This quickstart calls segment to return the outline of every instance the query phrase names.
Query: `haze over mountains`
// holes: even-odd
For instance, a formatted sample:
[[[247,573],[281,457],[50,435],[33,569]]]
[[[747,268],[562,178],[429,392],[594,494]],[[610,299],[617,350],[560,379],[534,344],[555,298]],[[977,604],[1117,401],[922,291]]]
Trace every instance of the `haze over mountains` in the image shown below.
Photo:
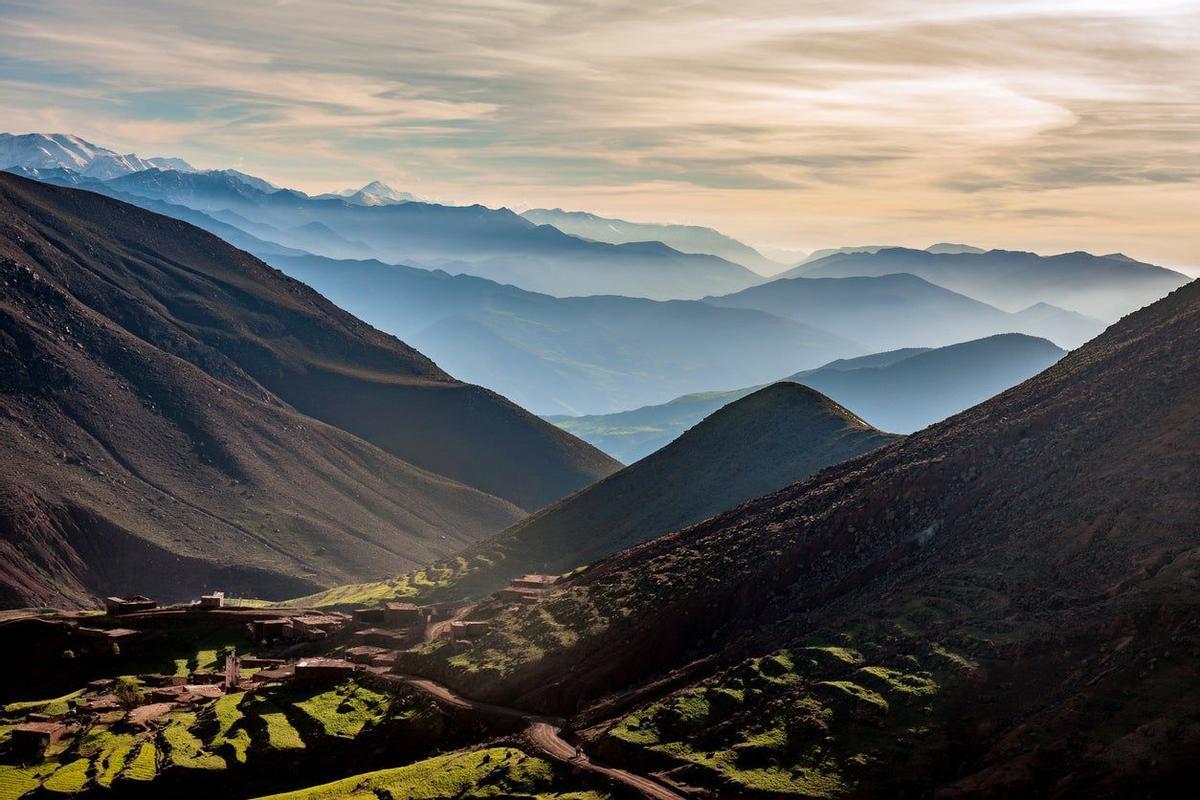
[[[558,296],[612,294],[659,299],[689,299],[730,294],[764,281],[751,268],[773,273],[775,264],[752,248],[707,228],[633,223],[576,212],[533,210],[521,216],[504,209],[444,206],[418,202],[414,196],[374,181],[361,189],[311,197],[232,170],[193,171],[184,161],[159,159],[135,162],[165,169],[119,170],[101,180],[86,174],[88,160],[47,147],[15,151],[0,168],[27,171],[28,176],[68,185],[83,185],[139,204],[164,203],[204,213],[282,253],[290,249],[336,258],[371,259],[475,275]],[[971,245],[939,243],[922,252],[881,246],[848,247],[817,251],[783,277],[849,277],[909,272],[939,286],[1015,313],[1042,302],[1108,322],[1156,298],[1187,279],[1179,274],[1120,257],[1077,254],[1044,257],[1029,253],[982,252]],[[78,137],[32,134],[13,138],[39,142]],[[531,221],[553,218],[568,231]],[[1012,288],[1029,279],[1031,291]]]
[[[1067,347],[1075,347],[1099,333],[1105,323],[1048,306],[1026,313],[1012,314],[909,274],[886,274],[874,277],[824,278],[782,278],[726,296],[705,298],[705,302],[725,307],[750,308],[797,320],[851,339],[872,351],[909,347],[936,347],[997,333],[1018,332],[1049,338]]]
[[[597,241],[615,244],[654,241],[661,242],[681,252],[715,255],[748,268],[762,275],[771,275],[783,271],[783,265],[766,257],[750,246],[712,229],[699,226],[668,224],[636,223],[618,219],[602,217],[585,212],[556,209],[533,209],[522,212],[522,216],[538,224],[549,224],[566,233]]]
[[[812,387],[847,407],[880,430],[907,434],[957,413],[1035,375],[1061,358],[1066,353],[1047,340],[1016,334],[1004,334],[935,349],[910,348],[831,362],[817,369],[797,373],[784,379]],[[623,462],[632,463],[661,448],[714,411],[757,390],[753,387],[736,390],[685,395],[664,404],[605,415],[572,417],[552,416],[546,418]]]
[[[308,288],[191,226],[90,193],[61,189],[2,174],[0,188],[4,281],[0,298],[3,315],[5,435],[3,597],[10,603],[80,602],[90,593],[148,589],[167,597],[191,596],[216,581],[236,591],[278,595],[387,572],[448,552],[617,469],[613,460],[486,390],[457,382],[416,351],[341,311]]]
[[[337,257],[372,256],[387,261],[477,275],[557,295],[617,294],[664,299],[738,290],[761,279],[746,268],[715,256],[684,254],[655,241],[615,245],[572,237],[548,225],[537,225],[506,209],[492,210],[479,205],[462,207],[413,202],[368,203],[357,197],[311,197],[293,190],[265,190],[225,171],[196,172],[150,169],[117,176],[108,181],[78,180],[71,174],[27,174],[40,179],[83,186],[134,202],[147,199],[208,213],[256,237],[265,229],[279,231],[271,241],[288,247],[301,246],[289,232],[316,224],[330,232],[324,239],[307,236],[302,244],[316,254]]]
[[[1100,256],[1077,252],[1045,257],[1033,253],[996,250],[984,252],[933,252],[900,248],[884,248],[872,253],[838,253],[802,265],[782,274],[780,278],[878,276],[900,273],[915,275],[937,285],[1012,312],[1023,310],[1036,302],[1048,304],[1110,322],[1153,301],[1188,282],[1188,278],[1180,273],[1133,260],[1119,254]]]
[[[724,794],[775,792],[898,795],[916,789],[951,796],[1010,796],[1036,793],[1050,781],[1063,796],[1127,796],[1186,784],[1200,732],[1186,721],[1200,709],[1192,623],[1195,613],[1200,422],[1200,359],[1193,344],[1200,331],[1200,284],[1194,283],[1131,315],[1036,377],[937,425],[700,524],[633,547],[594,565],[533,607],[485,603],[476,614],[494,614],[490,632],[452,653],[445,648],[410,657],[403,667],[438,675],[464,692],[553,713],[576,714],[598,750]]]
[[[536,413],[583,413],[623,409],[712,386],[743,385],[773,380],[802,366],[815,366],[833,357],[862,353],[862,346],[822,330],[755,310],[720,308],[694,301],[661,302],[616,296],[557,298],[474,277],[388,265],[375,261],[339,261],[314,257],[266,256],[269,262],[310,285],[357,316],[412,343],[452,373],[489,387]]]

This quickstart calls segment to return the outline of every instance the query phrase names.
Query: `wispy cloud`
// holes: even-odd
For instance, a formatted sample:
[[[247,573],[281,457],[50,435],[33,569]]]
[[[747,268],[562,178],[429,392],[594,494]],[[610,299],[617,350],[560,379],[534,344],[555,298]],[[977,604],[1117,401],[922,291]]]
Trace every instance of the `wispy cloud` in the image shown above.
[[[431,196],[495,204],[582,205],[607,213],[702,222],[769,243],[812,247],[849,241],[911,242],[950,238],[1011,246],[1128,249],[1123,243],[1146,244],[1144,256],[1179,262],[1197,258],[1185,218],[1197,218],[1200,174],[1200,3],[1175,0],[974,0],[827,2],[592,2],[588,0],[443,0],[439,3],[293,0],[285,2],[9,0],[0,29],[0,106],[9,129],[73,131],[123,149],[176,154],[213,167],[233,163],[284,184],[320,190],[380,176]]]

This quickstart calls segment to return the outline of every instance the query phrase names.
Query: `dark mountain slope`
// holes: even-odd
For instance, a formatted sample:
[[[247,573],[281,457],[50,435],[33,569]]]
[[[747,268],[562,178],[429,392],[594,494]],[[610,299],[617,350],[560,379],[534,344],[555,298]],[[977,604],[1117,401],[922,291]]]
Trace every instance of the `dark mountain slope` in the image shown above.
[[[1108,321],[1148,304],[1187,282],[1186,276],[1164,268],[1127,259],[1077,252],[1045,257],[1029,252],[994,250],[982,253],[935,253],[904,248],[886,248],[874,253],[839,253],[797,267],[780,277],[828,277],[879,276],[898,273],[909,273],[956,292],[960,292],[1009,311],[1018,311],[1034,302],[1042,302]]]
[[[705,518],[746,500],[780,488],[831,465],[891,441],[898,437],[880,432],[816,391],[791,383],[777,383],[723,407],[662,450],[548,508],[464,553],[469,565],[467,574],[458,577],[448,591],[455,596],[477,596],[503,586],[511,577],[529,572],[563,573],[629,546]]]
[[[0,177],[10,216],[22,226],[23,249],[75,298],[161,349],[195,363],[215,378],[242,386],[256,384],[306,414],[356,434],[408,462],[508,500],[525,509],[534,510],[617,469],[616,462],[489,391],[454,380],[417,351],[355,319],[309,289],[196,228],[87,192],[59,189],[5,175]]]
[[[0,605],[84,605],[96,594],[136,591],[167,599],[190,599],[208,587],[261,596],[282,596],[337,582],[386,574],[449,552],[510,524],[523,513],[507,502],[409,465],[356,437],[294,411],[217,350],[184,332],[201,315],[195,306],[171,317],[109,281],[124,270],[170,283],[196,279],[197,275],[153,268],[166,263],[148,240],[115,256],[111,241],[70,213],[74,193],[0,179],[0,536]],[[274,318],[261,305],[245,324],[263,326]],[[222,347],[237,347],[231,336]]]
[[[937,347],[996,334],[1017,332],[1048,338],[1065,347],[1075,347],[1101,331],[1104,324],[1094,320],[1081,327],[1079,315],[1047,307],[1027,315],[1012,314],[910,274],[889,274],[880,276],[835,278],[812,277],[779,279],[726,296],[705,298],[705,302],[727,307],[752,308],[792,319],[850,338],[874,349],[894,349],[898,344],[907,347]]]
[[[534,609],[501,610],[492,634],[456,657],[446,673],[475,691],[569,711],[623,686],[644,687],[641,694],[613,697],[581,718],[592,722],[634,714],[609,731],[613,742],[690,769],[688,783],[753,785],[752,763],[790,788],[815,775],[829,777],[825,794],[931,795],[941,787],[944,796],[1173,796],[1200,743],[1196,621],[1200,613],[1200,494],[1196,491],[1200,465],[1200,284],[1193,283],[1110,327],[1105,333],[1029,381],[938,425],[689,529],[629,549],[594,566]],[[706,656],[656,689],[655,676]]]

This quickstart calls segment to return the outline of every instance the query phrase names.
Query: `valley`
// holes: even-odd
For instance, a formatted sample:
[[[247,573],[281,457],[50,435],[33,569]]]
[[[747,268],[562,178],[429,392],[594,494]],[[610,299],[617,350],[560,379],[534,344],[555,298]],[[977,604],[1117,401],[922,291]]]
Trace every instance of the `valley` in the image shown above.
[[[621,800],[1187,796],[1200,739],[1197,609],[1200,282],[1117,252],[1044,254],[968,244],[949,226],[931,246],[758,247],[708,224],[633,222],[645,215],[440,201],[435,187],[333,170],[338,182],[302,190],[212,161],[122,153],[71,134],[0,134],[0,649],[0,800],[199,798],[242,800]],[[850,241],[894,241],[886,227],[863,227]],[[372,90],[370,103],[425,102]]]

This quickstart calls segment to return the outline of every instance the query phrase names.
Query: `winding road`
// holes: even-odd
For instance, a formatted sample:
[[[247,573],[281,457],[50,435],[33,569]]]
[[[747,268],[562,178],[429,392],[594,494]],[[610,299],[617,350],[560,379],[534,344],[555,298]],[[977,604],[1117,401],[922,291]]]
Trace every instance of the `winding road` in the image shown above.
[[[546,757],[622,784],[648,800],[686,800],[682,796],[656,780],[621,769],[597,764],[561,736],[564,721],[558,718],[542,716],[507,707],[471,700],[434,681],[414,676],[401,675],[398,679],[441,702],[455,708],[521,719],[527,723],[525,738],[531,746]]]

